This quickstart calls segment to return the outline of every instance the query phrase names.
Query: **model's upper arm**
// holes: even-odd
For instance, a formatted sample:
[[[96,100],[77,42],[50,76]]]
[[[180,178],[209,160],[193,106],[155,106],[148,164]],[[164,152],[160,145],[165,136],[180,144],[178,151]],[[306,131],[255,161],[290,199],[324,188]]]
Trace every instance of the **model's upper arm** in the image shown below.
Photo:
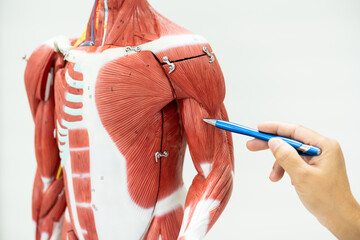
[[[202,239],[216,221],[225,207],[230,197],[232,189],[232,175],[234,167],[233,158],[233,148],[231,134],[207,124],[202,120],[205,118],[211,118],[228,120],[227,114],[223,102],[225,95],[225,87],[223,75],[217,60],[210,62],[210,58],[207,54],[202,56],[181,61],[175,62],[175,71],[168,75],[179,103],[182,115],[182,119],[187,141],[194,165],[198,173],[195,177],[188,192],[185,205],[184,218],[179,239]]]
[[[25,71],[25,77],[24,75],[26,89],[31,110],[33,117],[35,117],[36,110],[40,101],[44,101],[46,98],[46,86],[48,81],[49,75],[50,70],[53,64],[53,60],[56,53],[53,49],[45,45],[42,45],[33,52],[28,61]]]
[[[232,166],[233,157],[232,152],[232,140],[230,134],[218,129],[203,122],[203,118],[228,119],[226,111],[223,102],[225,95],[225,84],[223,75],[219,64],[214,53],[214,61],[210,61],[210,57],[205,54],[202,56],[175,62],[175,71],[168,75],[176,96],[179,101],[182,114],[183,124],[190,150],[195,166],[199,173],[206,177],[211,169],[211,164],[218,159],[223,159],[223,164],[228,163]],[[202,49],[204,46],[194,46],[192,47]],[[211,50],[210,46],[206,45],[207,48]]]

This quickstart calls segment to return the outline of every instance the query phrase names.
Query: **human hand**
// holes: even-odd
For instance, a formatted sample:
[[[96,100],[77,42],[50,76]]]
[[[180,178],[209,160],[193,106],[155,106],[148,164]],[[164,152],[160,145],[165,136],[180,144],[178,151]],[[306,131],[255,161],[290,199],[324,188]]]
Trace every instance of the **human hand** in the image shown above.
[[[275,182],[281,179],[286,171],[290,177],[293,185],[300,199],[306,208],[326,227],[339,239],[360,239],[360,207],[354,198],[351,192],[346,171],[344,158],[339,143],[333,139],[327,138],[309,129],[302,126],[292,124],[276,122],[261,123],[257,126],[260,131],[281,136],[290,138],[301,141],[307,144],[316,146],[322,149],[321,155],[313,157],[304,156],[300,156],[295,149],[285,142],[278,138],[274,138],[267,142],[257,139],[250,140],[247,144],[247,148],[252,151],[258,151],[270,148],[276,160],[270,176],[270,180]]]

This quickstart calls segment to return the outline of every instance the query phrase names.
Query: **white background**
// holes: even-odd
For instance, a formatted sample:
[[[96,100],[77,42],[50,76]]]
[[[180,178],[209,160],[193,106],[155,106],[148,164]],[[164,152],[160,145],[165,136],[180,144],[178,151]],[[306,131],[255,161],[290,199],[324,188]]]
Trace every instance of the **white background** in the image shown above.
[[[354,194],[360,201],[360,156],[358,135],[360,131],[360,2],[356,0],[230,0],[224,1],[202,0],[152,0],[153,6],[161,13],[181,25],[208,38],[220,62],[226,79],[227,93],[225,102],[231,120],[252,127],[265,120],[278,120],[300,123],[340,141],[345,155],[350,182]],[[31,204],[32,184],[36,165],[33,146],[34,127],[28,105],[23,80],[25,62],[21,60],[23,55],[30,52],[43,41],[57,35],[79,36],[87,23],[93,1],[87,0],[22,0],[10,1],[0,0],[0,173],[0,239],[33,239],[33,225],[31,221]],[[246,137],[234,135],[236,170],[233,195],[225,211],[205,239],[278,239],[335,239],[301,204],[287,176],[280,183],[271,183],[268,178],[273,162],[270,152],[252,153],[245,149]],[[190,159],[187,155],[184,177],[186,184],[190,184],[195,173]]]

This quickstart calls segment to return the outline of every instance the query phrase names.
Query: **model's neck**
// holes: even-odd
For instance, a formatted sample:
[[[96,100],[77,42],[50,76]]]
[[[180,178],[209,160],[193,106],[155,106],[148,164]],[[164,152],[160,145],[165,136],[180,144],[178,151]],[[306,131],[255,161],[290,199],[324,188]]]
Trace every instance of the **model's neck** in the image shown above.
[[[138,45],[158,37],[157,30],[156,12],[152,10],[151,6],[148,4],[147,0],[98,0],[95,5],[90,17],[87,28],[86,40],[91,42],[93,36],[94,44],[98,46],[102,44],[123,46],[132,45]],[[93,35],[91,30],[93,25]]]
[[[105,6],[107,3],[109,10],[109,14],[113,9],[113,14],[115,14],[121,10],[134,8],[135,7],[141,6],[148,5],[148,4],[147,0],[98,0],[102,7],[106,7]]]

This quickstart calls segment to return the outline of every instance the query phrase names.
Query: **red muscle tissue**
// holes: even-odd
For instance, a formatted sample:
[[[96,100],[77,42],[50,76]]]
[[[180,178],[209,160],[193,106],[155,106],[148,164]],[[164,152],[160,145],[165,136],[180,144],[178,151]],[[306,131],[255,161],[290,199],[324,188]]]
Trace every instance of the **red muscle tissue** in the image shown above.
[[[204,123],[203,118],[228,119],[223,102],[225,94],[224,80],[219,64],[207,40],[173,23],[159,14],[144,0],[96,0],[85,33],[78,39],[69,39],[65,37],[57,37],[48,41],[35,50],[29,59],[25,73],[25,84],[35,125],[35,141],[37,168],[33,192],[33,219],[36,223],[36,239],[127,239],[171,240],[176,239],[196,240],[203,239],[220,215],[228,201],[232,192],[233,150],[231,135]],[[184,155],[187,143],[197,172],[189,191],[185,189],[182,177]]]

